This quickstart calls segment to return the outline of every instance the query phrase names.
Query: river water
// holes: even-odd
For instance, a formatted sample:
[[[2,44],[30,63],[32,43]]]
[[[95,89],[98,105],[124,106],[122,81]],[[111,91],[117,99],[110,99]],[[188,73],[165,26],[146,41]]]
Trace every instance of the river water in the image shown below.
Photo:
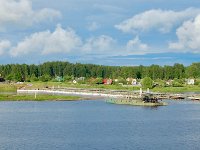
[[[169,106],[157,107],[158,108],[140,107],[108,104],[101,100],[96,100],[92,101],[83,101],[61,102],[0,102],[0,149],[3,150],[81,150],[200,150],[200,103],[190,102],[169,102]]]

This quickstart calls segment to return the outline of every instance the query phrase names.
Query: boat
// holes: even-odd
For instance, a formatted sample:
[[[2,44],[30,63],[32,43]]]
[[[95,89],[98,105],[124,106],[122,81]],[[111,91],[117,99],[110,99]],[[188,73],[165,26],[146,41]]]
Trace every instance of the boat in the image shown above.
[[[191,96],[186,98],[189,98],[187,99],[194,100],[198,100],[199,101],[200,100],[200,96]]]
[[[169,98],[170,99],[178,100],[182,100],[186,98],[185,97],[183,94],[172,94],[174,95],[170,95]]]
[[[107,103],[116,104],[127,105],[142,106],[166,106],[167,104],[166,102],[162,102],[162,100],[157,99],[159,98],[154,97],[154,95],[149,93],[144,94],[139,96],[128,96],[124,98],[114,98],[106,100]]]

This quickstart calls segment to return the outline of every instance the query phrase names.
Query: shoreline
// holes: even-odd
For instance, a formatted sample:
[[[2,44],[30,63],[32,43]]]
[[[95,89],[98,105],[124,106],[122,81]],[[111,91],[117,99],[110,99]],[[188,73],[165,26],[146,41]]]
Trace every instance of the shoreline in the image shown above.
[[[13,101],[18,101],[16,100],[23,101],[31,100],[34,101],[60,101],[81,100],[88,100],[114,98],[119,98],[117,99],[128,97],[139,97],[139,91],[117,90],[94,89],[76,88],[66,88],[60,87],[62,88],[56,88],[28,89],[24,88],[16,90],[16,93],[12,92],[9,94],[10,92],[8,92],[4,94],[4,92],[0,93],[0,99],[6,101],[6,100],[11,101],[12,99],[13,98]],[[195,100],[200,101],[200,94],[192,94],[184,93],[180,94],[170,93],[166,93],[158,92],[160,93],[154,92],[149,92],[155,95],[154,96],[161,100]],[[12,95],[14,96],[11,98],[3,97],[1,95]],[[40,96],[38,95],[44,95],[42,98],[38,99],[35,98]],[[147,93],[144,90],[143,93]],[[69,96],[70,97],[72,98],[70,100]]]
[[[1,94],[0,97],[0,102],[7,101],[76,101],[85,100],[87,99],[79,96],[62,95],[54,95],[40,94],[36,96],[31,94]]]
[[[93,91],[77,91],[79,90],[78,89],[68,90],[67,92],[66,88],[64,92],[64,90],[51,90],[47,89],[49,90],[17,90],[17,93],[20,94],[35,94],[35,95],[39,94],[64,95],[68,95],[84,97],[88,97],[89,99],[106,98],[117,98],[132,97],[139,97],[139,92],[132,92],[134,93],[127,92],[121,93],[118,91],[113,91],[108,93],[104,93],[104,92],[99,90]],[[199,94],[193,95],[181,94],[177,94],[155,93],[151,93],[154,94],[158,99],[172,100],[200,100],[200,96]],[[78,90],[76,91],[74,90]]]
[[[111,94],[100,93],[90,92],[82,92],[68,91],[52,90],[17,90],[17,93],[20,94],[53,94],[57,95],[58,94],[65,95],[84,96],[97,97],[108,98],[110,97],[115,98],[119,98],[125,96],[121,94],[115,94],[117,95]]]

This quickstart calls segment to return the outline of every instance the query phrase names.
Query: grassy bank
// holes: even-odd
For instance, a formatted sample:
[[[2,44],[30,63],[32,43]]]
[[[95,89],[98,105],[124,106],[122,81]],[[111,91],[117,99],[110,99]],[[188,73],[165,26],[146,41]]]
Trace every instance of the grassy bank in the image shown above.
[[[67,83],[53,82],[32,82],[34,83],[29,83],[33,85],[26,88],[31,89],[35,89],[39,88],[40,89],[47,87],[55,87],[55,88],[59,87],[78,88],[91,89],[93,88],[100,89],[119,90],[130,90],[128,91],[138,90],[141,88],[139,87],[128,86],[114,85],[99,85],[81,84],[71,84]],[[156,87],[152,89],[150,90],[154,92],[175,93],[192,92],[200,92],[200,86],[194,85],[193,86],[187,85],[189,86],[179,87]],[[146,90],[145,88],[144,90]]]
[[[1,94],[0,97],[0,101],[66,101],[81,100],[81,97],[75,96],[58,95],[37,95],[35,99],[35,95],[28,95],[20,94],[16,95],[8,94]]]
[[[5,84],[0,84],[0,92],[16,92],[17,91],[17,87],[15,85]]]
[[[53,88],[54,86],[55,90],[57,88],[73,88],[92,89],[98,89],[121,90],[127,90],[129,91],[138,90],[141,88],[139,87],[128,86],[114,85],[103,85],[77,84],[73,84],[61,82],[27,82],[27,83],[11,85],[9,84],[0,84],[0,92],[16,92],[16,89],[27,89],[31,90],[36,89],[46,89]],[[200,86],[194,85],[195,86],[191,86],[187,85],[189,86],[179,87],[156,87],[150,90],[154,92],[172,93],[176,93],[191,92],[200,92]],[[145,88],[144,90],[146,90]]]
[[[30,86],[26,86],[26,89],[42,89],[47,87],[50,88],[54,87],[55,88],[63,88],[61,87],[70,88],[75,88],[92,89],[102,89],[119,90],[139,90],[139,87],[128,86],[124,86],[124,87],[120,85],[105,85],[101,84],[97,85],[93,84],[75,84],[60,82],[30,82],[32,83],[27,83],[25,84]]]
[[[155,92],[170,93],[177,93],[192,92],[200,92],[200,87],[198,86],[186,86],[184,87],[157,87],[152,89],[151,91]]]

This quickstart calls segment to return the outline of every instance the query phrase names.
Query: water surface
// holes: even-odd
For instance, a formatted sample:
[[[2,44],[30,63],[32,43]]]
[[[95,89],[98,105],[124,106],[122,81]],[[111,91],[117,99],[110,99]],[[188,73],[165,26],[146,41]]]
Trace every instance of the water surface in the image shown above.
[[[190,102],[170,102],[170,106],[153,108],[145,107],[137,107],[120,105],[108,104],[100,100],[93,101],[83,101],[61,102],[0,102],[0,150],[10,150],[14,149],[25,150],[97,150],[162,150],[164,149],[169,150],[193,150],[200,149],[200,103]]]

